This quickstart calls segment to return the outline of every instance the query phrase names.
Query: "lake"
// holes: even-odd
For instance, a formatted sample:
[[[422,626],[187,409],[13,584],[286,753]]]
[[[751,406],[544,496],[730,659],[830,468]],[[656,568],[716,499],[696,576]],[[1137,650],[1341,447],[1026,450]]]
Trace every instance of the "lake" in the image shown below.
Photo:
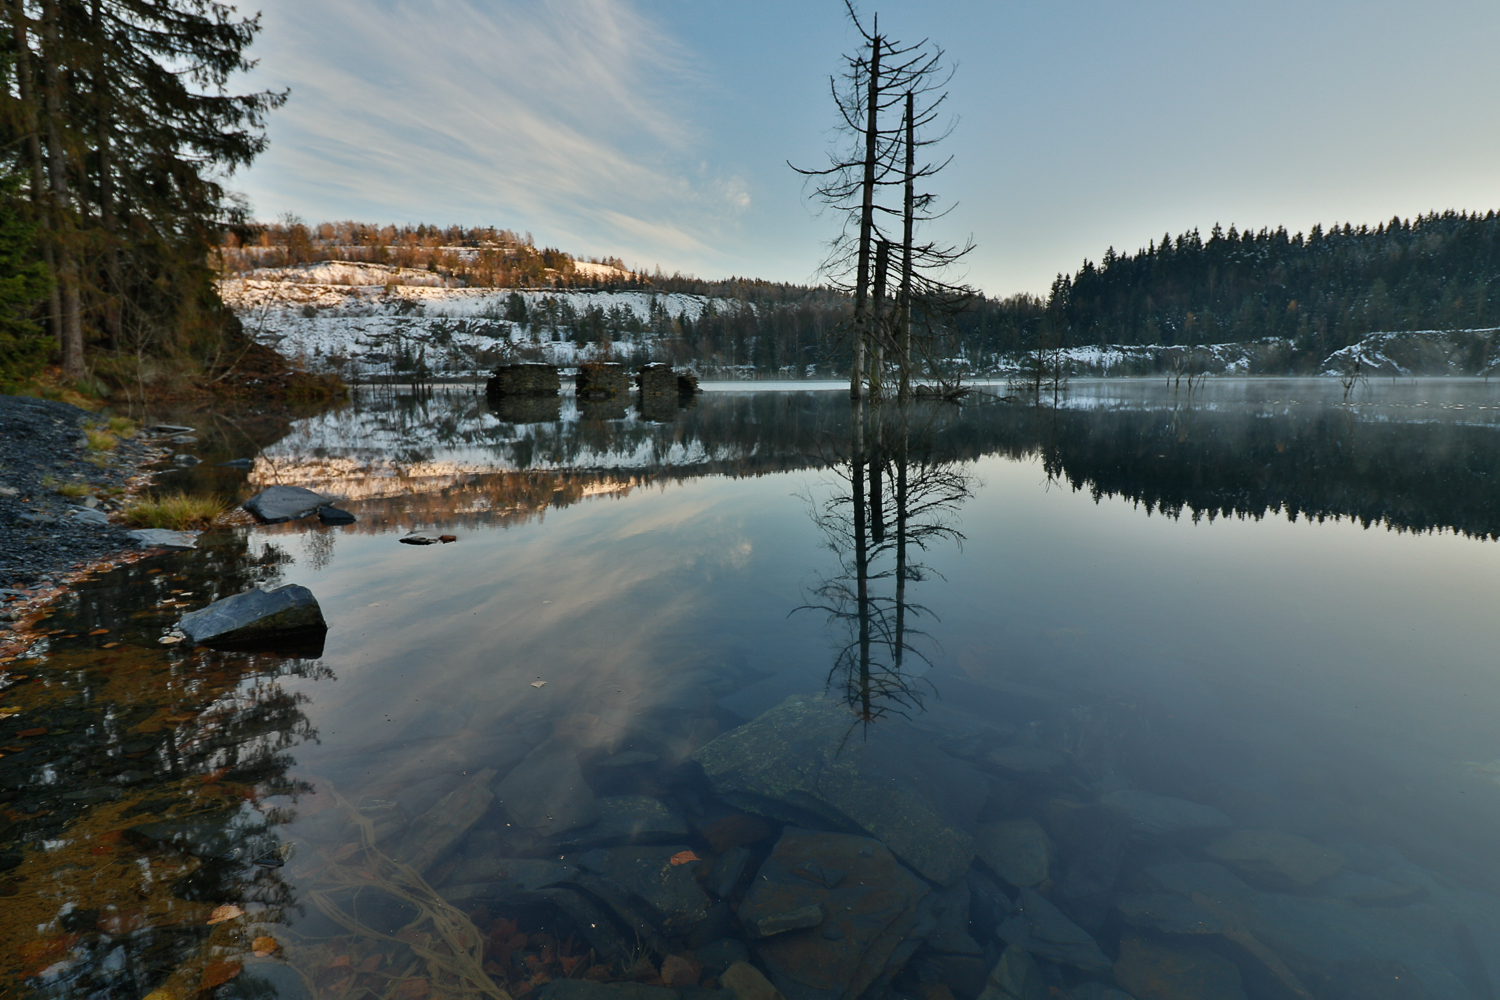
[[[1370,381],[1347,392],[1333,379],[1219,379],[1186,388],[1152,380],[1080,381],[1032,406],[988,385],[963,403],[851,404],[846,392],[804,385],[714,385],[689,403],[490,403],[475,386],[359,389],[349,405],[317,414],[159,413],[199,429],[198,466],[163,473],[158,483],[235,497],[283,483],[338,496],[357,523],[245,524],[201,536],[198,550],[156,556],[98,575],[63,601],[33,655],[9,664],[0,705],[0,895],[7,975],[48,996],[390,997],[491,996],[640,1000],[752,993],[746,961],[791,1000],[1041,998],[1492,998],[1500,992],[1500,618],[1500,388],[1479,380]],[[195,650],[172,631],[181,614],[256,585],[309,587],[330,625],[318,656]],[[454,536],[452,543],[402,544],[411,533]]]

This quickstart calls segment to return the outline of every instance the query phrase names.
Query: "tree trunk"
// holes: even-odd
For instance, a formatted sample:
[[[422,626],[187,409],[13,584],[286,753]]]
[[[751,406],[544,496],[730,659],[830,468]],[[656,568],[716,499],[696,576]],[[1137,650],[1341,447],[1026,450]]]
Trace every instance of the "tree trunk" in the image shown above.
[[[869,605],[867,523],[865,484],[864,411],[862,399],[854,398],[851,407],[852,441],[851,472],[850,482],[853,489],[853,501],[859,670],[860,716],[866,722],[873,721],[873,712],[870,677],[871,626]]]
[[[102,295],[103,324],[108,347],[117,352],[123,345],[121,326],[121,290],[118,246],[116,242],[111,131],[111,110],[105,64],[106,58],[105,33],[100,0],[93,0],[91,14],[97,57],[93,83],[97,106],[97,133],[99,221],[106,241]]]
[[[27,153],[31,176],[31,199],[37,210],[42,230],[40,242],[44,262],[52,280],[49,291],[48,329],[61,351],[63,340],[62,306],[54,240],[51,226],[45,169],[39,133],[36,89],[32,73],[28,26],[23,0],[9,0],[11,22],[17,57],[16,71],[20,98],[24,109]]]
[[[54,230],[58,235],[58,271],[62,303],[61,345],[63,376],[75,380],[84,377],[83,344],[78,264],[65,234],[65,222],[71,206],[66,166],[66,152],[63,146],[61,128],[61,75],[59,69],[58,0],[43,0],[43,61],[49,178],[52,193]]]
[[[914,93],[908,92],[906,96],[905,121],[905,173],[903,227],[903,252],[898,323],[899,382],[897,399],[906,400],[910,394],[911,350],[910,340],[912,279],[913,263],[912,256],[914,221]]]
[[[864,377],[866,329],[868,317],[868,296],[870,277],[870,248],[873,226],[873,204],[878,146],[878,111],[881,44],[876,16],[872,38],[867,103],[866,144],[863,183],[863,195],[858,252],[855,310],[853,329],[853,362],[851,374],[850,398],[859,399],[863,396],[862,381]]]
[[[890,244],[887,240],[876,240],[876,247],[870,324],[869,351],[869,384],[871,396],[878,398],[882,395],[884,348],[887,336],[886,317],[886,299]]]

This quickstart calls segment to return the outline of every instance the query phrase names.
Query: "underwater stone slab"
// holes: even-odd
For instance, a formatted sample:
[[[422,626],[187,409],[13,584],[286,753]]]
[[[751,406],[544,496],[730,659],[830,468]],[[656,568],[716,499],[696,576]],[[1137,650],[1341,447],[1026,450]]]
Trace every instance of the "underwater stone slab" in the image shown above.
[[[1019,896],[1020,912],[1004,921],[996,932],[1001,939],[1039,957],[1061,964],[1071,965],[1089,972],[1101,972],[1110,969],[1109,961],[1092,937],[1067,917],[1043,896],[1029,888],[1022,888]]]
[[[1097,982],[1089,982],[1075,986],[1061,994],[1061,1000],[1135,1000],[1129,994]]]
[[[1045,1000],[1049,995],[1049,990],[1038,966],[1028,953],[1015,945],[1010,945],[1004,951],[987,978],[984,989],[977,1000]]]
[[[1133,994],[1152,1000],[1246,1000],[1238,968],[1231,962],[1213,952],[1200,948],[1175,949],[1133,937],[1126,937],[1121,942],[1120,957],[1114,967],[1116,981]]]
[[[1455,971],[1465,966],[1456,937],[1447,922],[1434,919],[1433,909],[1419,904],[1401,907],[1364,907],[1336,898],[1257,891],[1219,864],[1208,862],[1174,862],[1147,867],[1146,873],[1167,889],[1185,896],[1249,934],[1276,953],[1299,977],[1343,977],[1352,969],[1378,968],[1394,960],[1404,966],[1427,1000],[1465,1000],[1472,996]]]
[[[1299,887],[1308,887],[1334,874],[1343,867],[1345,860],[1341,854],[1297,835],[1271,830],[1240,829],[1216,839],[1204,848],[1204,853],[1244,873],[1269,877]]]
[[[1135,789],[1123,789],[1103,795],[1100,800],[1101,805],[1125,818],[1136,837],[1171,837],[1186,834],[1197,834],[1231,826],[1231,821],[1223,812],[1211,806]]]
[[[973,857],[972,823],[989,790],[986,782],[975,769],[933,747],[927,739],[897,719],[882,720],[862,732],[850,732],[860,723],[842,702],[820,696],[792,696],[764,715],[712,741],[694,754],[717,793],[740,808],[791,823],[860,831],[877,838],[922,876],[946,886],[963,875]]]
[[[550,836],[592,823],[599,816],[594,794],[584,779],[574,751],[565,744],[549,741],[535,748],[517,764],[495,790],[512,822],[524,829],[531,829],[544,836]]]
[[[711,902],[696,880],[693,864],[673,864],[671,858],[689,849],[685,844],[658,847],[621,847],[607,852],[609,860],[606,870],[598,879],[647,904],[652,912],[645,916],[673,936],[684,933],[707,916]],[[591,889],[596,883],[581,876],[577,884]],[[600,894],[613,907],[619,910],[610,894]]]
[[[139,529],[126,532],[135,542],[143,547],[158,547],[179,550],[188,550],[196,547],[196,539],[200,532],[194,531],[176,531],[168,529]]]
[[[1169,893],[1125,893],[1116,898],[1114,905],[1129,924],[1175,934],[1217,934],[1223,931],[1223,923],[1218,917],[1189,899]]]
[[[978,857],[989,868],[1012,885],[1019,887],[1034,886],[1046,880],[1053,850],[1051,842],[1046,833],[1035,820],[1024,819],[988,824],[980,828],[975,838]]]
[[[307,588],[293,584],[268,591],[258,588],[214,602],[206,607],[183,616],[177,625],[194,643],[206,645],[250,645],[292,635],[326,632],[327,627],[317,600]]]
[[[860,995],[886,968],[887,962],[915,922],[918,905],[929,887],[897,862],[891,851],[874,839],[847,834],[829,833],[788,827],[759,871],[739,908],[739,919],[748,927],[771,927],[798,914],[821,913],[820,925],[788,930],[757,941],[755,947],[774,983],[788,1000],[849,1000]]]
[[[313,514],[321,507],[328,505],[332,499],[307,489],[293,486],[276,485],[263,490],[243,503],[243,507],[263,523],[276,523],[299,519]]]
[[[411,824],[401,845],[395,853],[398,859],[423,873],[452,847],[484,813],[495,797],[486,787],[496,772],[491,769],[485,769],[469,777],[457,787],[442,797],[432,808]]]
[[[682,817],[659,800],[645,796],[602,796],[595,800],[598,818],[587,826],[570,831],[554,841],[560,847],[574,848],[619,843],[658,843],[682,839],[689,834],[688,825]]]

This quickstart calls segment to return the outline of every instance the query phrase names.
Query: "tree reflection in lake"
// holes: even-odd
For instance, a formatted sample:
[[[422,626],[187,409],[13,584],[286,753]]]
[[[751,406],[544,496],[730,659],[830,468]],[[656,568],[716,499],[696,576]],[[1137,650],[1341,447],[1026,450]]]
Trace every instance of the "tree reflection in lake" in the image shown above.
[[[11,944],[0,953],[0,978],[26,980],[46,995],[140,996],[160,987],[183,997],[236,976],[252,951],[276,950],[273,935],[295,905],[295,893],[282,874],[288,854],[278,833],[306,785],[287,776],[293,746],[317,737],[304,712],[305,696],[287,691],[285,679],[329,676],[318,663],[275,656],[218,653],[158,642],[183,609],[277,580],[282,559],[274,547],[252,559],[243,535],[220,534],[193,553],[138,562],[79,586],[49,621],[55,635],[0,672],[5,701],[0,716],[0,937]]]
[[[919,643],[932,638],[915,623],[934,616],[927,607],[910,600],[909,589],[935,572],[919,558],[929,546],[944,540],[960,545],[964,537],[956,525],[958,507],[971,495],[972,475],[937,447],[933,409],[873,404],[851,401],[848,451],[832,463],[841,488],[831,497],[813,502],[812,516],[839,565],[837,573],[817,583],[802,610],[823,610],[832,626],[848,636],[837,650],[827,681],[830,690],[837,688],[865,725],[894,713],[904,716],[922,708],[927,687],[921,677],[931,662]]]

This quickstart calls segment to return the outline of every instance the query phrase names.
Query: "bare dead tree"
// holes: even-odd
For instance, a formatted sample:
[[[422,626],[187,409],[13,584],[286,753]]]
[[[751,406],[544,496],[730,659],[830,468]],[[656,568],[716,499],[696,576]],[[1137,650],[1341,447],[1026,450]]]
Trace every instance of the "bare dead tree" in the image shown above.
[[[945,67],[943,51],[925,40],[909,45],[880,34],[877,16],[867,30],[849,0],[845,0],[849,16],[864,41],[861,49],[844,57],[845,69],[840,76],[830,77],[830,90],[838,115],[836,144],[829,154],[829,165],[821,169],[791,168],[816,181],[813,196],[842,215],[842,225],[821,268],[833,286],[852,294],[855,303],[851,326],[851,398],[863,398],[870,375],[870,354],[883,360],[892,337],[882,321],[884,306],[870,291],[880,276],[875,257],[882,243],[895,243],[880,225],[881,218],[904,217],[905,209],[885,204],[879,193],[886,187],[909,185],[917,178],[935,173],[947,163],[917,167],[912,155],[902,155],[919,131],[937,121],[950,71]],[[893,128],[882,123],[892,110],[902,106],[913,113]],[[907,199],[919,219],[923,200]],[[939,141],[947,132],[919,144],[928,145]],[[903,259],[912,259],[908,248]]]

